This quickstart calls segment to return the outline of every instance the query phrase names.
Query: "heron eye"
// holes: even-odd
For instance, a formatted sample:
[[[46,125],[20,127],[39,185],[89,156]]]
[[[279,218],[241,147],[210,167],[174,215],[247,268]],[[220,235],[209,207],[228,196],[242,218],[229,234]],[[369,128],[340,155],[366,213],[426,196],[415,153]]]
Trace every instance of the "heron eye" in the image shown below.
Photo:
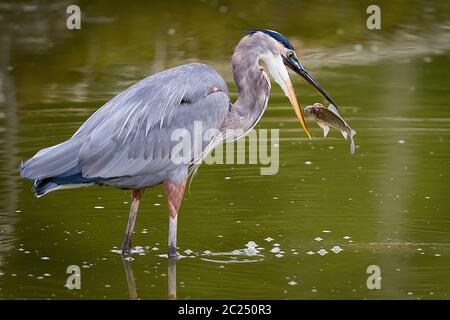
[[[294,52],[293,51],[289,51],[287,54],[288,58],[293,58],[294,56]]]

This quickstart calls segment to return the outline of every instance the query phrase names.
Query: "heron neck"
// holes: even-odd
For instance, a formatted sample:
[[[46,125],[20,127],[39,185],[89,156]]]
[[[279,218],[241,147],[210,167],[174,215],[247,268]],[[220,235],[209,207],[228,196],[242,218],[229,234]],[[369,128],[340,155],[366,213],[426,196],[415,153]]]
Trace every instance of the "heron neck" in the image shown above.
[[[234,79],[238,90],[238,99],[232,106],[232,112],[235,120],[239,122],[239,127],[247,133],[256,125],[266,108],[270,91],[270,84],[269,79],[264,71],[258,62],[263,52],[261,47],[251,41],[251,37],[246,37],[240,42],[236,48],[232,58],[232,66]]]

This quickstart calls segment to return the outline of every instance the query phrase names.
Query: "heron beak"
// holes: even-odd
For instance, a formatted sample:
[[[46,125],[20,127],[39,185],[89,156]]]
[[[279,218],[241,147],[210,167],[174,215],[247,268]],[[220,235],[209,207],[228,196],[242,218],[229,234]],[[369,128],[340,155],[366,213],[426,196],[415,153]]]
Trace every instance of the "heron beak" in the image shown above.
[[[289,96],[288,96],[291,103],[293,107],[299,121],[302,127],[307,135],[310,139],[312,138],[305,121],[297,100],[296,95],[291,82],[289,78],[285,80],[285,84],[288,91]]]
[[[290,68],[305,79],[305,80],[320,92],[322,96],[337,108],[337,106],[332,99],[321,86],[306,70],[300,63],[299,64],[296,58],[294,62],[284,57],[284,63]]]

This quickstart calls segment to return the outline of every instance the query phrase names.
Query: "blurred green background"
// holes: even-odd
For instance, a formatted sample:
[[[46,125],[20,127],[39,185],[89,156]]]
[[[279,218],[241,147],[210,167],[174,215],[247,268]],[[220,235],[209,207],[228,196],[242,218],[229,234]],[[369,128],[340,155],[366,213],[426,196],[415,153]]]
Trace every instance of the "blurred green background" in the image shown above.
[[[167,299],[169,281],[176,284],[178,299],[253,299],[447,299],[450,288],[450,200],[449,196],[450,80],[450,4],[445,1],[376,1],[381,9],[381,30],[366,29],[366,8],[372,1],[4,1],[0,2],[0,248],[0,299],[130,298]],[[29,158],[40,149],[64,141],[101,105],[131,84],[148,75],[184,63],[199,61],[212,65],[227,81],[233,101],[237,95],[231,72],[230,59],[235,45],[250,27],[275,29],[290,39],[305,67],[309,70],[339,105],[342,115],[357,132],[355,139],[358,147],[355,155],[350,155],[348,145],[336,131],[324,140],[318,127],[310,121],[314,140],[307,140],[281,90],[273,83],[269,106],[257,128],[280,128],[280,173],[261,177],[258,165],[203,165],[186,195],[179,217],[179,252],[191,257],[177,260],[176,273],[160,255],[166,253],[167,210],[161,186],[147,190],[138,215],[134,244],[144,249],[124,265],[120,255],[111,251],[120,245],[128,216],[130,193],[106,187],[58,191],[38,200],[30,191],[32,182],[20,179],[16,169],[21,160]],[[323,99],[298,76],[292,76],[299,100],[304,106]],[[81,30],[68,31],[65,24],[67,5],[78,4],[82,10]],[[64,287],[67,265],[81,266],[81,290],[69,290]],[[369,290],[366,285],[368,265],[378,265],[381,270],[381,290]],[[244,251],[247,241],[255,241],[259,247],[259,255],[249,255]],[[344,250],[336,254],[330,249],[337,245]],[[320,256],[320,248],[329,252]]]

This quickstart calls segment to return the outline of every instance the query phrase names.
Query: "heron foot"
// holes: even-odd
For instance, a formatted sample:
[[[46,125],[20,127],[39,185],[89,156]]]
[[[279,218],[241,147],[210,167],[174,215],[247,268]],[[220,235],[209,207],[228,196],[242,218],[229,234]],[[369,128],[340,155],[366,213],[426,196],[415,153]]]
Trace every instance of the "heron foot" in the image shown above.
[[[130,255],[132,250],[131,245],[132,244],[128,242],[124,242],[122,245],[121,249],[123,257],[124,256],[128,256]]]
[[[178,257],[177,256],[177,250],[175,246],[171,246],[171,244],[168,248],[168,256],[170,259]]]

